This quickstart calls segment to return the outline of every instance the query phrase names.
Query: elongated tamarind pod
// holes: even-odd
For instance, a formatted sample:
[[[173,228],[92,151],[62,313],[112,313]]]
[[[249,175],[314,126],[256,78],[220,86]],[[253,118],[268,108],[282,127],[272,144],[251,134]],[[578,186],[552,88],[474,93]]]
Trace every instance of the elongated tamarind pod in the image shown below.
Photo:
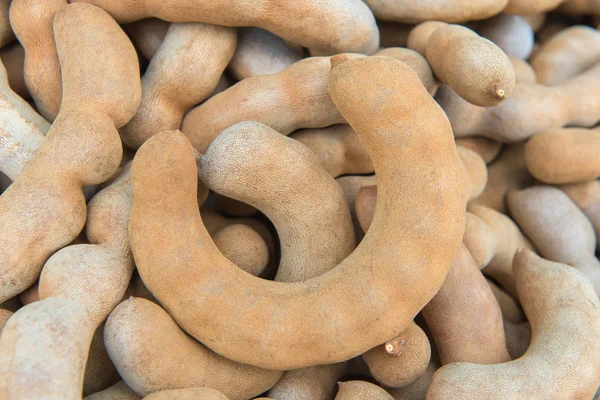
[[[131,297],[116,307],[110,315],[105,326],[105,341],[108,352],[123,379],[138,395],[145,396],[156,391],[179,388],[208,386],[223,392],[232,400],[244,400],[260,394],[274,385],[281,376],[281,371],[271,371],[237,363],[216,354],[185,334],[161,307],[145,299]],[[163,345],[168,342],[169,348]]]
[[[489,207],[476,205],[469,205],[468,211],[483,221],[492,233],[495,244],[495,250],[492,258],[482,271],[484,275],[491,277],[506,291],[512,296],[516,298],[518,297],[515,280],[512,267],[514,255],[518,249],[523,248],[533,250],[534,248],[530,241],[526,238],[517,225],[507,216]]]
[[[591,221],[595,231],[597,240],[600,240],[600,180],[595,180],[593,181],[575,184],[561,185],[560,187],[571,199],[589,219]]]
[[[139,400],[143,399],[139,396],[125,384],[125,382],[121,380],[115,384],[103,390],[87,396],[82,400]]]
[[[522,141],[543,130],[560,128],[566,125],[578,127],[592,127],[600,120],[600,116],[597,111],[600,100],[600,65],[596,65],[583,73],[551,88],[543,85],[521,84],[516,85],[512,95],[505,101],[493,107],[478,107],[464,100],[448,86],[441,86],[435,97],[447,114],[456,137],[471,136],[483,136],[506,143]]]
[[[528,170],[537,180],[550,184],[560,184],[575,183],[593,180],[600,176],[600,131],[576,128],[565,128],[561,129],[544,131],[536,134],[528,141],[525,147],[525,158]]]
[[[17,37],[25,50],[25,57],[24,74],[27,88],[34,100],[38,110],[48,121],[53,121],[58,114],[60,108],[62,95],[61,68],[57,52],[53,29],[53,21],[56,14],[64,5],[68,4],[68,0],[12,0],[10,10],[10,23]]]
[[[489,286],[474,262],[464,244],[459,250],[451,269],[440,290],[428,304],[423,308],[422,312],[427,324],[430,329],[443,365],[455,362],[476,362],[486,364],[498,363],[510,360],[506,347],[501,312],[498,304]],[[478,314],[478,319],[471,318]]]
[[[202,225],[196,198],[197,173],[192,148],[184,136],[173,133],[155,136],[139,150],[134,161],[133,176],[135,199],[130,224],[130,234],[137,267],[146,284],[182,328],[215,351],[233,360],[265,368],[289,369],[347,360],[401,333],[440,287],[462,238],[465,212],[464,183],[450,128],[444,114],[409,67],[392,58],[372,57],[349,60],[345,54],[333,58],[329,89],[334,102],[365,143],[373,161],[379,182],[380,202],[371,230],[356,250],[330,272],[304,282],[285,284],[258,279],[240,270],[221,256]],[[261,332],[239,328],[250,324],[262,326]],[[410,241],[410,252],[397,244]],[[225,293],[236,302],[222,302]],[[213,288],[209,291],[198,289],[207,283]],[[362,298],[360,313],[357,308],[356,298]],[[157,267],[169,264],[169,273]],[[164,237],[175,238],[166,245]],[[360,293],[378,293],[372,297]],[[172,287],[178,287],[176,297]]]
[[[82,230],[86,217],[86,206],[82,187],[103,182],[115,173],[121,160],[122,146],[116,128],[124,125],[133,115],[138,107],[141,93],[137,57],[130,41],[115,21],[103,10],[87,4],[71,4],[63,7],[54,18],[54,29],[61,69],[63,92],[61,111],[33,160],[0,198],[0,224],[4,232],[0,239],[0,302],[17,294],[35,282],[43,264],[52,253],[71,242]]]
[[[485,189],[480,196],[470,204],[480,205],[492,208],[502,213],[507,213],[508,211],[506,204],[506,193],[512,189],[521,189],[533,185],[534,181],[526,166],[524,151],[525,142],[521,142],[505,146],[496,160],[487,167],[488,177]]]
[[[346,382],[340,382],[338,394],[336,395],[335,400],[359,400],[363,399],[382,400],[393,400],[393,397],[382,388],[374,384],[363,381],[348,381]]]
[[[597,30],[587,26],[577,25],[562,30],[546,42],[542,46],[531,63],[536,73],[539,83],[550,86],[559,84],[571,78],[580,74],[600,61],[600,34]]]
[[[259,28],[248,27],[250,28],[238,28],[238,40],[237,47],[229,65],[228,70],[234,79],[241,80],[254,76],[274,74],[282,71],[303,58],[297,54],[287,46],[283,40],[272,33]]]
[[[600,302],[589,280],[577,270],[567,265],[551,262],[538,257],[528,250],[522,250],[515,255],[514,267],[520,299],[524,310],[530,322],[533,335],[530,346],[522,357],[507,363],[488,365],[460,363],[443,366],[435,375],[427,396],[430,400],[445,399],[541,399],[558,398],[563,399],[592,398],[600,383]]]
[[[493,16],[501,12],[509,0],[488,0],[473,2],[466,2],[454,0],[448,0],[441,2],[416,2],[409,0],[366,0],[366,2],[372,10],[376,17],[380,20],[413,23],[431,20],[437,20],[454,23],[475,20],[485,19]]]
[[[152,135],[165,130],[178,129],[181,125],[185,111],[206,99],[214,90],[235,49],[236,39],[236,29],[198,23],[175,23],[170,26],[160,47],[150,61],[148,68],[141,81],[142,89],[141,104],[134,117],[120,131],[124,143],[135,150]]]
[[[240,0],[218,4],[210,0],[126,0],[76,0],[97,5],[103,8],[121,24],[151,17],[155,17],[171,22],[200,22],[223,26],[236,27],[254,26],[268,30],[276,35],[309,48],[313,55],[328,55],[346,52],[373,54],[379,46],[379,36],[375,18],[366,4],[359,0],[339,0],[331,1],[326,4],[315,0],[300,2],[268,2],[260,6]]]
[[[130,37],[135,46],[146,59],[147,60],[151,60],[154,55],[159,49],[170,26],[170,23],[156,18],[148,18],[124,25],[123,27]]]
[[[563,191],[555,187],[549,186],[536,186],[518,191],[511,191],[508,195],[508,202],[511,214],[524,232],[529,236],[542,256],[550,260],[570,265],[578,269],[590,280],[596,291],[600,294],[600,262],[594,255],[596,248],[597,240],[591,223]]]
[[[413,322],[400,335],[381,345],[377,346],[363,354],[362,356],[374,378],[381,384],[387,387],[394,388],[405,387],[417,381],[424,373],[429,363],[431,354],[431,348],[429,340],[421,328]]]
[[[498,46],[469,29],[459,25],[450,25],[441,23],[437,21],[428,21],[417,26],[411,33],[408,44],[410,48],[419,52],[426,57],[436,77],[453,88],[457,94],[470,103],[484,107],[494,106],[502,102],[510,96],[515,85],[515,72],[508,57]]]

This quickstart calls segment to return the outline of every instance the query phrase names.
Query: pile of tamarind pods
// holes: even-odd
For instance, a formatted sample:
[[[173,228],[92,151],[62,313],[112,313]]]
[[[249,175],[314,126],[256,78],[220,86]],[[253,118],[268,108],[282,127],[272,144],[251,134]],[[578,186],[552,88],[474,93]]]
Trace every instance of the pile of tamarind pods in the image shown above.
[[[340,0],[271,1],[145,0],[0,0],[0,400],[29,399],[146,400],[287,400],[600,399],[600,265],[597,243],[600,235],[600,5],[598,0],[482,0],[478,1]]]

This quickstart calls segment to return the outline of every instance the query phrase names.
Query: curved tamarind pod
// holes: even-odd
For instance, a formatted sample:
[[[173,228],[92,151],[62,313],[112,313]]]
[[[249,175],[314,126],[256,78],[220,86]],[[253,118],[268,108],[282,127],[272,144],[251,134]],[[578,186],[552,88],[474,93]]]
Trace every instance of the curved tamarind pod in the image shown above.
[[[562,30],[545,42],[532,60],[531,64],[536,73],[538,82],[542,84],[551,86],[559,84],[571,78],[580,74],[600,61],[600,34],[597,30],[587,26],[579,25],[575,25]]]
[[[400,334],[441,285],[464,231],[464,183],[450,129],[445,116],[409,67],[392,58],[376,57],[348,60],[348,56],[340,55],[332,59],[333,70],[330,74],[330,92],[334,102],[364,141],[374,162],[381,192],[380,207],[384,212],[375,215],[372,231],[349,257],[328,273],[304,282],[285,284],[261,280],[243,272],[221,257],[202,225],[195,196],[197,175],[191,146],[184,137],[175,133],[160,135],[139,150],[133,167],[135,200],[130,223],[130,233],[138,270],[149,288],[185,330],[220,354],[239,362],[270,368],[291,369],[346,360]],[[193,267],[193,276],[180,271],[191,271],[189,256],[213,260]],[[240,328],[250,322],[264,326],[260,333]],[[179,286],[177,297],[190,299],[183,308],[169,288]],[[153,267],[166,263],[170,265],[168,277]],[[198,290],[210,274],[213,290]],[[364,312],[356,312],[356,297],[363,297]],[[396,121],[382,130],[373,121]],[[396,245],[410,239],[410,253]],[[164,236],[175,238],[165,253]],[[234,303],[222,302],[223,293],[236,298]],[[380,293],[370,300],[360,293]],[[160,236],[154,226],[157,222],[162,226]],[[328,338],[341,338],[334,345]],[[186,237],[198,237],[190,244]],[[428,221],[427,228],[423,226],[423,217]],[[402,140],[409,137],[410,147]],[[338,316],[332,324],[331,315]],[[315,313],[315,303],[321,311]],[[412,268],[415,261],[420,268]],[[209,275],[200,272],[206,268]]]
[[[516,298],[518,297],[515,280],[513,272],[513,259],[514,255],[518,249],[523,248],[534,250],[534,247],[521,231],[517,225],[507,216],[489,207],[476,205],[469,205],[468,211],[483,221],[492,233],[495,244],[495,251],[493,257],[482,271],[484,275],[489,276],[501,285],[503,289]]]
[[[161,45],[150,61],[148,68],[141,81],[142,89],[141,104],[134,117],[120,131],[122,139],[127,146],[136,149],[152,135],[165,130],[178,129],[181,124],[185,111],[207,98],[214,90],[235,49],[236,33],[234,29],[199,23],[175,23],[171,24]]]
[[[149,18],[130,23],[123,26],[123,29],[127,32],[135,46],[144,57],[147,60],[151,60],[155,53],[158,51],[171,24],[169,22],[154,18]]]
[[[575,184],[561,185],[560,189],[564,191],[588,218],[591,221],[595,231],[597,240],[600,238],[600,180],[593,180],[593,181]]]
[[[259,28],[249,27],[248,28],[238,28],[238,41],[236,50],[227,69],[235,79],[242,80],[253,76],[274,74],[282,71],[303,58],[289,48],[283,40],[272,33]]]
[[[86,217],[85,199],[82,192],[83,186],[101,183],[110,177],[118,168],[123,151],[116,128],[126,124],[139,105],[140,91],[137,57],[133,47],[125,34],[112,18],[99,8],[85,4],[74,4],[63,7],[55,16],[54,28],[63,82],[63,95],[60,113],[33,160],[0,198],[0,225],[4,228],[0,242],[0,302],[23,291],[35,281],[43,264],[50,254],[72,241],[83,228]]]
[[[97,5],[105,9],[120,23],[126,23],[150,17],[154,17],[171,22],[200,22],[223,26],[236,27],[253,26],[268,30],[276,35],[309,48],[313,55],[328,55],[346,52],[373,54],[379,46],[379,36],[375,19],[368,6],[359,0],[331,1],[326,4],[314,0],[297,3],[265,3],[260,6],[242,1],[217,4],[211,1],[182,0],[129,0],[125,2],[121,0],[76,0]],[[228,11],[224,12],[224,6]]]
[[[11,90],[8,83],[6,71],[0,64],[0,169],[10,180],[14,181],[31,161],[39,149],[49,128],[50,124],[35,112],[28,103]]]
[[[24,75],[24,65],[25,55],[23,47],[18,41],[13,44],[5,47],[0,50],[0,59],[6,68],[9,85],[13,91],[23,98],[28,100],[31,99],[31,95],[26,87]]]
[[[526,166],[524,149],[525,143],[521,142],[505,146],[497,159],[487,167],[488,177],[485,189],[480,196],[471,203],[473,205],[479,205],[489,207],[498,211],[506,214],[508,211],[506,204],[506,193],[512,189],[521,189],[533,185],[534,181]]]
[[[445,24],[438,21],[428,21],[419,25],[411,32],[408,43],[409,47],[425,56],[437,78],[452,87],[460,97],[473,104],[484,107],[490,107],[498,104],[509,98],[515,85],[515,72],[507,56],[498,46],[469,29],[463,26]]]
[[[495,43],[498,47],[504,51],[507,56],[523,60],[529,59],[534,43],[534,32],[531,26],[522,16],[515,15],[500,14],[492,18],[483,22],[477,30],[480,35]]]
[[[334,400],[359,400],[363,399],[384,400],[393,400],[393,397],[382,388],[374,384],[363,381],[349,381],[345,382],[339,382],[339,390]]]
[[[139,400],[143,399],[134,392],[126,385],[124,381],[120,380],[120,381],[110,387],[103,390],[87,396],[82,400]]]
[[[537,76],[535,71],[531,65],[526,61],[518,58],[510,57],[510,60],[515,70],[515,74],[516,84],[537,84]]]
[[[488,364],[503,362],[510,360],[506,347],[501,312],[498,304],[489,286],[464,245],[459,250],[451,269],[440,290],[422,310],[427,325],[430,329],[443,365],[450,363],[464,361]],[[472,315],[479,315],[479,319],[473,319]]]
[[[58,57],[53,29],[53,21],[56,14],[63,6],[68,4],[68,0],[12,0],[10,10],[10,23],[18,39],[25,51],[24,77],[28,90],[32,97],[40,114],[50,121],[54,120],[58,114],[61,106],[62,91],[61,74],[61,67]]]
[[[538,0],[534,1],[526,0],[509,0],[506,8],[502,11],[508,14],[525,15],[536,14],[541,13],[552,10],[565,0]]]
[[[261,393],[273,386],[281,376],[281,371],[271,371],[237,363],[216,354],[185,334],[161,307],[145,299],[131,297],[114,308],[105,325],[105,343],[110,357],[125,382],[138,394],[144,396],[156,391],[169,389],[206,386],[221,391],[231,399],[248,399]],[[170,343],[169,347],[164,347],[165,339]]]
[[[416,2],[408,0],[366,0],[366,2],[372,10],[377,19],[401,22],[414,23],[430,20],[438,20],[448,22],[460,22],[485,19],[493,16],[501,12],[507,4],[509,0],[487,0],[475,2],[468,2],[453,0],[448,0],[441,2]]]
[[[424,373],[429,363],[431,355],[431,347],[428,338],[421,328],[413,322],[397,337],[364,353],[362,357],[368,366],[371,373],[376,380],[381,384],[387,387],[393,388],[406,387],[417,381]]]
[[[198,387],[194,388],[174,389],[168,390],[164,390],[157,392],[155,392],[145,397],[146,400],[194,400],[198,399],[213,400],[229,400],[229,398],[219,391],[205,387],[201,388]]]
[[[504,321],[504,322],[519,323],[525,321],[525,317],[517,300],[495,284],[492,280],[486,279],[500,307]],[[509,348],[509,353],[513,359],[512,354]],[[506,333],[506,327],[505,330]]]
[[[536,134],[525,144],[525,157],[527,168],[534,177],[542,182],[552,184],[564,184],[582,182],[597,179],[600,175],[600,159],[598,155],[600,151],[600,131],[576,128],[565,128],[561,129],[544,131]]]
[[[538,84],[534,85],[518,84],[510,97],[505,101],[493,107],[478,107],[464,100],[448,86],[441,86],[435,97],[447,114],[456,137],[479,135],[506,143],[521,141],[543,130],[556,129],[566,125],[580,127],[593,127],[600,119],[597,109],[600,98],[600,65],[596,65],[585,72],[558,85],[550,87]]]
[[[341,190],[330,175],[322,168],[313,153],[303,145],[278,133],[265,125],[249,122],[237,124],[223,132],[213,143],[202,159],[201,180],[213,191],[246,203],[261,210],[275,225],[282,244],[281,260],[276,281],[298,281],[318,276],[334,267],[351,253],[356,245],[349,212]],[[269,190],[254,190],[258,182],[268,186]],[[319,201],[318,209],[308,206]],[[307,231],[306,226],[314,227]],[[291,175],[296,179],[290,180]]]
[[[549,186],[535,186],[524,190],[508,192],[508,202],[511,214],[524,232],[529,236],[542,256],[552,261],[563,263],[573,266],[587,276],[598,293],[600,293],[600,262],[594,255],[597,241],[592,224],[563,191],[555,187]]]
[[[493,233],[483,220],[471,212],[467,212],[466,215],[465,232],[463,238],[463,243],[471,255],[475,263],[480,270],[486,267],[497,253],[497,243]]]
[[[530,346],[522,357],[508,363],[488,365],[460,363],[443,366],[435,375],[427,396],[431,400],[456,398],[465,399],[539,399],[558,398],[562,399],[591,398],[597,390],[600,379],[600,302],[589,280],[577,270],[567,265],[551,262],[538,257],[528,250],[521,250],[515,256],[514,267],[520,299],[524,310],[530,322],[533,335]]]
[[[314,400],[327,400],[331,399],[337,382],[344,372],[345,363],[332,364],[302,368],[296,370],[286,371],[278,382],[269,390],[268,395],[274,399],[297,398],[304,398]]]
[[[466,137],[462,138],[457,138],[456,140],[457,148],[458,146],[472,150],[478,154],[483,160],[487,164],[493,162],[500,153],[502,149],[502,143],[488,138],[482,137]]]
[[[395,400],[424,400],[428,389],[432,381],[434,374],[440,366],[440,362],[434,357],[432,357],[424,373],[413,383],[403,388],[391,388],[387,390]]]

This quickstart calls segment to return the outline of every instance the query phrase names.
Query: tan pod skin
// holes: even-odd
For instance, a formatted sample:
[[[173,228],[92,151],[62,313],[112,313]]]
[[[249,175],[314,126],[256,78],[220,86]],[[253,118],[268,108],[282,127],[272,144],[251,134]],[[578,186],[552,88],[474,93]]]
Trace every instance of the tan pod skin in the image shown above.
[[[253,76],[274,74],[281,71],[299,61],[303,58],[297,54],[288,47],[282,39],[272,33],[259,28],[247,27],[249,28],[238,28],[238,40],[237,47],[227,69],[236,80],[242,80]]]
[[[517,300],[495,284],[494,282],[487,279],[487,281],[500,307],[501,311],[503,317],[505,322],[507,321],[513,323],[520,323],[525,321],[525,317]]]
[[[485,188],[481,195],[471,204],[487,206],[502,213],[507,213],[508,211],[506,204],[506,193],[512,189],[521,189],[533,185],[534,180],[527,168],[524,153],[524,147],[525,143],[521,142],[505,146],[496,160],[489,165],[487,169],[488,175],[487,183]]]
[[[515,70],[516,84],[537,84],[537,76],[535,71],[531,65],[526,61],[518,58],[510,57],[510,60]]]
[[[10,23],[19,41],[25,49],[25,61],[24,70],[25,80],[29,92],[33,98],[40,114],[50,121],[54,121],[60,110],[62,94],[61,69],[57,52],[53,28],[53,21],[56,14],[64,5],[68,4],[68,0],[12,0],[10,10]]]
[[[142,98],[140,106],[132,120],[119,131],[125,144],[134,149],[138,148],[151,136],[162,131],[179,128],[185,111],[207,98],[214,90],[235,49],[236,35],[235,29],[197,23],[173,23],[169,28],[162,44],[151,60],[147,70],[142,79]]]
[[[199,399],[208,400],[229,400],[229,398],[219,391],[205,387],[196,387],[192,388],[176,389],[155,392],[143,398],[146,400],[195,400]]]
[[[221,230],[214,235],[213,239],[220,252],[229,260],[240,268],[255,276],[259,276],[265,269],[269,260],[269,249],[260,234],[250,227],[240,224],[234,224],[226,227]]]
[[[339,390],[334,400],[361,400],[365,399],[378,400],[393,400],[393,397],[382,388],[374,384],[363,381],[349,381],[345,382],[339,382]]]
[[[497,248],[496,239],[492,231],[481,218],[467,211],[466,216],[465,232],[463,238],[463,243],[471,255],[473,260],[480,270],[486,267],[496,254]]]
[[[496,44],[508,56],[524,60],[528,59],[533,48],[534,40],[534,34],[533,30],[527,21],[522,17],[518,15],[513,15],[501,14],[481,23],[477,30],[479,34]]]
[[[90,395],[86,396],[83,400],[139,400],[143,399],[134,392],[121,380],[108,388]]]
[[[425,372],[430,360],[431,354],[431,347],[428,338],[421,328],[413,322],[400,335],[381,345],[377,346],[363,354],[362,357],[368,366],[371,374],[379,383],[387,387],[396,388],[405,387],[410,385],[417,381]]]
[[[348,175],[336,179],[336,181],[341,187],[351,212],[352,221],[354,226],[357,243],[361,241],[364,236],[365,230],[362,229],[358,218],[355,200],[360,190],[364,186],[372,186],[376,184],[376,179],[375,175]],[[370,218],[372,221],[372,216]]]
[[[147,60],[151,60],[155,53],[158,51],[171,24],[169,22],[154,18],[149,18],[124,25],[123,29],[127,32],[135,46],[146,59]]]
[[[591,282],[596,291],[600,293],[600,261],[593,255],[596,249],[597,241],[592,224],[563,191],[551,186],[535,186],[524,190],[510,192],[508,196],[508,202],[511,214],[524,232],[529,236],[541,255],[550,260],[570,265],[581,271]]]
[[[483,270],[483,274],[492,278],[506,291],[513,297],[518,298],[512,265],[514,255],[518,249],[523,248],[534,250],[533,246],[520,230],[518,226],[507,216],[491,208],[477,205],[469,205],[468,211],[482,220],[487,226],[492,233],[495,243],[495,252],[493,257]]]
[[[31,99],[31,95],[26,86],[24,75],[24,65],[25,55],[23,47],[18,41],[5,47],[0,50],[0,59],[6,68],[9,84],[12,90],[24,99]]]
[[[483,137],[469,137],[465,138],[456,138],[456,145],[465,148],[475,151],[483,160],[487,165],[494,161],[499,154],[502,149],[502,143]]]
[[[525,15],[536,14],[552,10],[565,0],[509,0],[504,12],[508,14]]]
[[[195,162],[190,144],[180,135],[162,135],[138,151],[134,165],[135,204],[130,223],[130,233],[138,270],[149,288],[186,331],[221,354],[236,361],[267,368],[290,369],[347,360],[393,337],[403,331],[441,285],[464,231],[464,182],[450,129],[445,116],[409,67],[391,58],[376,57],[348,60],[347,55],[333,57],[333,69],[330,75],[330,93],[337,106],[364,141],[377,171],[381,194],[380,207],[385,212],[376,214],[371,231],[353,253],[330,272],[301,283],[283,283],[261,280],[241,271],[222,257],[204,230],[197,207]],[[151,267],[168,261],[171,268],[167,277]],[[210,270],[212,291],[199,291],[207,276],[201,271]],[[185,307],[180,307],[169,288],[178,286],[177,298],[190,298]],[[211,259],[211,263],[190,262],[185,255]],[[229,304],[222,302],[221,291],[239,300]],[[164,236],[176,238],[165,253]],[[262,326],[260,332],[240,328],[249,324]],[[410,240],[410,253],[398,247],[406,240]],[[363,298],[361,310],[356,309],[356,298]],[[380,121],[394,121],[392,125],[379,126]],[[157,236],[156,223],[162,224],[161,234]],[[379,293],[370,299],[360,293]],[[432,226],[422,224],[424,214]],[[403,140],[406,134],[410,139],[410,147]],[[411,267],[415,261],[421,266],[417,269]],[[186,238],[199,238],[190,243]],[[332,324],[331,315],[338,316]],[[331,337],[340,338],[334,344]]]
[[[281,371],[271,371],[237,363],[218,355],[185,334],[161,307],[145,299],[130,297],[115,308],[107,320],[105,328],[105,343],[110,357],[123,379],[131,389],[142,396],[161,390],[205,386],[214,388],[222,392],[232,400],[244,400],[260,394],[274,385],[281,376]]]
[[[268,393],[273,399],[300,399],[323,400],[331,400],[336,384],[344,372],[345,363],[332,364],[303,368],[284,372],[282,377]]]
[[[444,24],[437,21],[423,22],[414,29],[409,36],[408,47],[426,56],[436,77],[453,88],[462,98],[471,103],[483,107],[490,107],[500,103],[510,96],[515,85],[515,73],[508,57],[498,46],[469,29],[459,25]]]
[[[487,168],[485,163],[481,157],[474,151],[457,145],[456,149],[460,158],[465,178],[465,185],[467,189],[467,201],[472,201],[479,197],[484,190],[487,182]]]
[[[600,177],[600,131],[576,128],[565,128],[561,129],[544,131],[533,136],[527,143],[525,147],[525,158],[528,170],[539,181],[550,184],[562,184],[575,183],[593,180]]]
[[[387,390],[395,400],[425,400],[427,391],[431,383],[434,374],[440,366],[440,362],[433,355],[423,374],[413,383],[404,388],[399,388],[395,389],[389,388]]]
[[[539,83],[550,86],[559,84],[571,78],[580,74],[600,61],[600,34],[597,30],[587,26],[578,25],[569,27],[561,31],[555,35],[542,46],[532,61],[532,65],[536,72]]]
[[[103,8],[108,12],[120,23],[131,22],[150,17],[154,17],[171,22],[200,22],[217,25],[233,27],[253,26],[268,30],[276,35],[309,48],[313,55],[328,55],[346,52],[373,54],[379,46],[379,36],[375,20],[368,6],[359,0],[333,0],[325,4],[315,0],[299,2],[268,2],[256,3],[239,0],[219,4],[209,0],[76,0],[94,4]]]
[[[455,137],[474,136],[483,136],[506,143],[522,141],[543,130],[556,129],[566,125],[580,127],[593,127],[600,119],[597,109],[600,98],[600,65],[596,65],[585,72],[558,85],[550,87],[542,85],[520,84],[516,85],[512,95],[505,101],[493,107],[478,107],[465,101],[448,86],[441,86],[436,95],[436,99],[445,110],[452,125]]]
[[[427,397],[431,400],[444,399],[591,399],[600,384],[600,302],[590,282],[578,271],[567,265],[551,262],[538,257],[528,250],[522,250],[515,255],[514,267],[520,299],[531,326],[533,334],[530,346],[521,358],[508,363],[489,365],[458,363],[442,367],[435,375]]]
[[[591,221],[595,231],[597,240],[600,240],[600,180],[559,186],[563,190],[588,218]]]
[[[50,124],[34,111],[32,107],[24,100],[10,89],[7,79],[6,70],[0,64],[0,171],[13,181],[18,177],[32,160],[42,144],[46,133],[50,129]]]
[[[475,20],[485,19],[493,16],[501,12],[508,2],[508,0],[486,0],[474,2],[467,2],[456,0],[431,1],[423,2],[407,0],[367,0],[366,2],[378,19],[400,22],[413,23],[421,22],[429,20],[438,20],[453,23]]]
[[[141,92],[139,80],[137,56],[126,35],[111,17],[99,8],[84,4],[74,4],[63,7],[55,16],[54,27],[63,80],[63,96],[61,111],[33,160],[0,198],[0,223],[4,231],[0,241],[0,302],[17,294],[35,282],[43,264],[53,252],[71,242],[82,230],[86,217],[86,206],[82,188],[87,185],[99,184],[109,178],[118,168],[122,154],[122,148],[116,128],[125,124],[133,115],[138,106]]]
[[[498,304],[487,282],[477,267],[464,244],[460,249],[441,289],[429,303],[423,308],[422,313],[433,337],[443,365],[455,362],[475,362],[487,364],[503,362],[510,360],[506,347],[501,312]],[[477,319],[472,317],[478,315]]]

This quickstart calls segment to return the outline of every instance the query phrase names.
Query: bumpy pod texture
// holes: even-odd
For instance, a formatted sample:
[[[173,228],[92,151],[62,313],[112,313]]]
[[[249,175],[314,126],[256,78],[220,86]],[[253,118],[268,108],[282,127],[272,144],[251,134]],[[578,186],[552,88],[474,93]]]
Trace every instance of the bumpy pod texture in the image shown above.
[[[62,76],[63,96],[61,110],[35,157],[19,177],[0,197],[0,225],[4,228],[0,242],[0,301],[10,298],[26,289],[36,280],[43,264],[52,253],[72,241],[82,230],[86,217],[86,205],[82,190],[83,186],[101,183],[110,177],[117,169],[121,160],[122,146],[116,128],[124,125],[133,115],[139,104],[141,92],[137,57],[132,44],[116,22],[103,10],[87,4],[74,4],[62,7],[54,19],[54,29]]]
[[[68,0],[15,0],[11,2],[10,13],[10,23],[18,39],[25,51],[24,75],[27,88],[34,100],[37,108],[42,115],[50,121],[54,120],[59,112],[62,95],[61,68],[57,52],[53,29],[53,21],[56,14],[64,5],[68,4]]]
[[[162,44],[150,61],[148,68],[141,81],[142,89],[142,97],[140,106],[135,115],[120,131],[124,143],[135,150],[154,134],[167,130],[179,129],[185,111],[206,99],[214,90],[235,49],[236,39],[236,29],[198,23],[173,23],[169,28]]]
[[[425,55],[436,77],[453,88],[462,98],[471,103],[483,107],[490,107],[502,102],[510,96],[515,85],[515,72],[508,57],[498,46],[469,29],[459,25],[450,25],[441,23],[437,21],[430,21],[417,26],[411,33],[409,40],[409,47]]]
[[[181,388],[206,386],[221,391],[233,400],[244,400],[260,394],[274,385],[281,376],[282,372],[267,370],[237,363],[216,354],[185,334],[161,307],[145,299],[131,297],[115,308],[108,318],[105,327],[105,341],[108,352],[124,381],[138,394],[144,396],[156,391]]]
[[[274,74],[280,72],[298,61],[301,61],[302,57],[289,48],[282,39],[271,33],[262,29],[249,27],[251,28],[238,28],[238,41],[236,50],[227,69],[235,79],[242,80],[253,76]]]
[[[393,397],[382,388],[374,384],[363,381],[349,381],[347,382],[340,382],[338,394],[336,395],[335,400],[359,400],[363,399],[382,400],[393,400]]]
[[[545,85],[557,85],[583,72],[597,63],[600,59],[600,32],[587,26],[574,26],[562,30],[545,43],[543,45],[532,60],[532,65],[537,75],[538,82]]]
[[[525,158],[528,170],[536,179],[549,184],[560,184],[575,183],[593,180],[600,177],[600,131],[574,128],[566,128],[555,130],[543,131],[533,136],[527,143],[525,147]]]
[[[558,85],[550,87],[544,85],[518,84],[510,97],[503,102],[493,107],[478,107],[464,100],[448,86],[441,87],[435,97],[447,114],[456,137],[481,135],[501,142],[508,143],[521,141],[540,131],[559,128],[566,125],[580,127],[593,127],[600,119],[597,105],[600,101],[600,65],[596,65],[585,72]]]
[[[567,265],[547,261],[538,257],[528,250],[522,250],[515,255],[514,267],[520,299],[531,326],[533,334],[530,346],[522,357],[508,363],[489,365],[458,363],[442,367],[435,375],[427,397],[432,400],[443,399],[577,399],[591,399],[600,384],[600,302],[590,282],[577,270]]]
[[[464,229],[464,183],[450,128],[444,114],[409,67],[391,58],[377,57],[349,60],[343,55],[333,59],[334,67],[330,76],[330,93],[336,105],[365,142],[379,178],[380,203],[371,231],[351,255],[330,272],[305,282],[285,284],[255,278],[233,266],[220,255],[203,227],[197,207],[195,161],[191,146],[183,136],[174,134],[156,136],[139,150],[133,167],[135,199],[130,225],[132,245],[139,272],[151,277],[144,282],[185,330],[220,354],[237,361],[268,368],[289,369],[346,360],[392,338],[405,329],[417,313],[439,289],[461,240]],[[222,302],[224,293],[238,300],[232,302]],[[261,326],[260,331],[240,328],[243,326]],[[355,298],[363,298],[358,313]],[[175,238],[167,246],[164,241],[165,236]],[[169,273],[159,266],[169,264]],[[188,300],[184,306],[179,300],[182,296]],[[406,249],[397,243],[410,243]],[[160,235],[154,224],[161,224]],[[207,285],[211,290],[198,289]]]
[[[17,178],[34,157],[42,143],[45,135],[50,127],[49,123],[32,109],[28,103],[12,91],[7,80],[7,75],[4,66],[0,64],[0,171],[13,181]]]
[[[97,5],[105,9],[120,23],[132,22],[150,17],[155,17],[171,22],[200,22],[224,26],[237,27],[253,26],[265,29],[281,37],[309,48],[313,55],[325,55],[350,52],[373,54],[379,46],[379,36],[375,19],[368,6],[360,0],[338,0],[328,1],[325,5],[322,1],[314,0],[299,2],[265,2],[257,3],[240,0],[218,3],[211,0],[126,0],[76,0]]]
[[[532,241],[542,256],[550,260],[574,266],[590,279],[594,288],[600,294],[600,262],[594,255],[597,243],[592,224],[563,191],[555,187],[549,186],[536,186],[522,190],[509,192],[508,201],[511,214],[519,225]]]
[[[479,20],[488,18],[500,13],[507,4],[509,0],[486,0],[474,2],[466,2],[458,0],[430,1],[424,2],[420,1],[402,0],[365,0],[378,19],[413,23],[431,20],[437,20],[454,23],[473,20]]]

